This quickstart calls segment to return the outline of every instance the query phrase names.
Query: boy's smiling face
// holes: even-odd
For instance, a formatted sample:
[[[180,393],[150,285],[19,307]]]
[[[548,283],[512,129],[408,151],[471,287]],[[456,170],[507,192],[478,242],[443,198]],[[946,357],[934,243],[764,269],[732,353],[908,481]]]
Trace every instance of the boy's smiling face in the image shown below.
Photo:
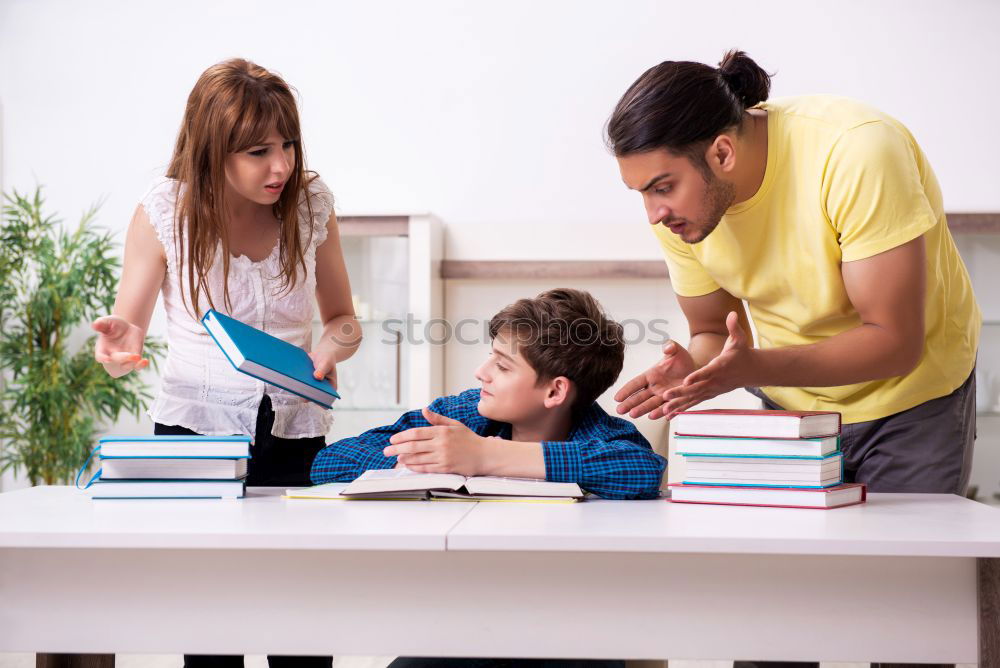
[[[511,424],[520,424],[533,421],[546,412],[545,400],[549,390],[548,383],[538,383],[538,374],[518,350],[517,342],[511,340],[509,332],[504,331],[497,334],[492,343],[492,349],[486,361],[476,370],[475,375],[482,385],[478,409],[480,414],[490,419]]]

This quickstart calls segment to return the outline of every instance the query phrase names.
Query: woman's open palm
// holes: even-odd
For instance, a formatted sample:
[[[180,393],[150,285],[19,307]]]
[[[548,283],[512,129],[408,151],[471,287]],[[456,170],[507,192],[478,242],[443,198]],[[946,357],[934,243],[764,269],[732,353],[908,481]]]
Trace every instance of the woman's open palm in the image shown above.
[[[91,326],[98,334],[95,346],[95,359],[102,364],[112,377],[120,377],[135,369],[145,368],[149,364],[149,360],[141,356],[144,342],[144,331],[119,316],[105,316],[95,320]]]

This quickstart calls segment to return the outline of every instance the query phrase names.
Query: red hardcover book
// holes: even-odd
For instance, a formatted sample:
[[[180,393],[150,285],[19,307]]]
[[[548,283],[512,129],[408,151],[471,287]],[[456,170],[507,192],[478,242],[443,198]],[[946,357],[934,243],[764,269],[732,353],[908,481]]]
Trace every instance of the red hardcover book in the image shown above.
[[[684,503],[799,508],[828,509],[866,503],[866,486],[862,483],[848,483],[829,488],[817,489],[745,487],[677,483],[669,485],[671,492],[670,502]]]
[[[676,435],[690,436],[801,439],[832,436],[840,433],[841,415],[837,412],[753,410],[741,409],[710,409],[708,410],[686,411],[679,414],[672,420]]]

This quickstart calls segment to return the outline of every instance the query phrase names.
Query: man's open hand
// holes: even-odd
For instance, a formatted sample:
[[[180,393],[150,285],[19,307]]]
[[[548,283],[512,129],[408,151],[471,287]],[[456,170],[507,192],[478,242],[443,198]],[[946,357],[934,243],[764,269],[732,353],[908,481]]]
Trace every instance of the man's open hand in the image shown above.
[[[697,404],[737,388],[752,384],[756,359],[745,332],[741,327],[736,312],[729,312],[726,321],[728,337],[720,354],[703,367],[685,377],[682,383],[664,392],[662,396],[664,403],[661,409],[668,419]]]
[[[663,396],[668,389],[680,384],[695,368],[695,364],[689,352],[675,341],[670,341],[663,347],[663,356],[655,365],[630,381],[617,392],[614,398],[618,403],[617,414],[629,413],[630,417],[636,418],[648,413],[650,419],[657,419],[664,416],[663,405],[664,401]]]

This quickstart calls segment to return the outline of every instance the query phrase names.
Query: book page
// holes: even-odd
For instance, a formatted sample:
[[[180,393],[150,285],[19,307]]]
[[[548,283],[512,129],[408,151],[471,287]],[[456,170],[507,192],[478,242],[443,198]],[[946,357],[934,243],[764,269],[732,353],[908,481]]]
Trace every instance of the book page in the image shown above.
[[[349,495],[376,492],[387,492],[441,489],[458,490],[466,481],[466,477],[457,474],[419,473],[403,468],[398,469],[385,469],[369,470],[365,472],[356,479],[344,490],[343,495]]]
[[[533,478],[511,478],[487,476],[480,476],[467,479],[465,487],[471,494],[483,495],[534,496],[538,497],[549,496],[582,497],[583,493],[580,487],[575,483],[554,482]]]
[[[412,478],[416,478],[434,475],[458,475],[456,474],[432,474],[415,472],[404,467],[401,468],[368,470],[356,479],[357,481],[386,480],[394,480]]]

